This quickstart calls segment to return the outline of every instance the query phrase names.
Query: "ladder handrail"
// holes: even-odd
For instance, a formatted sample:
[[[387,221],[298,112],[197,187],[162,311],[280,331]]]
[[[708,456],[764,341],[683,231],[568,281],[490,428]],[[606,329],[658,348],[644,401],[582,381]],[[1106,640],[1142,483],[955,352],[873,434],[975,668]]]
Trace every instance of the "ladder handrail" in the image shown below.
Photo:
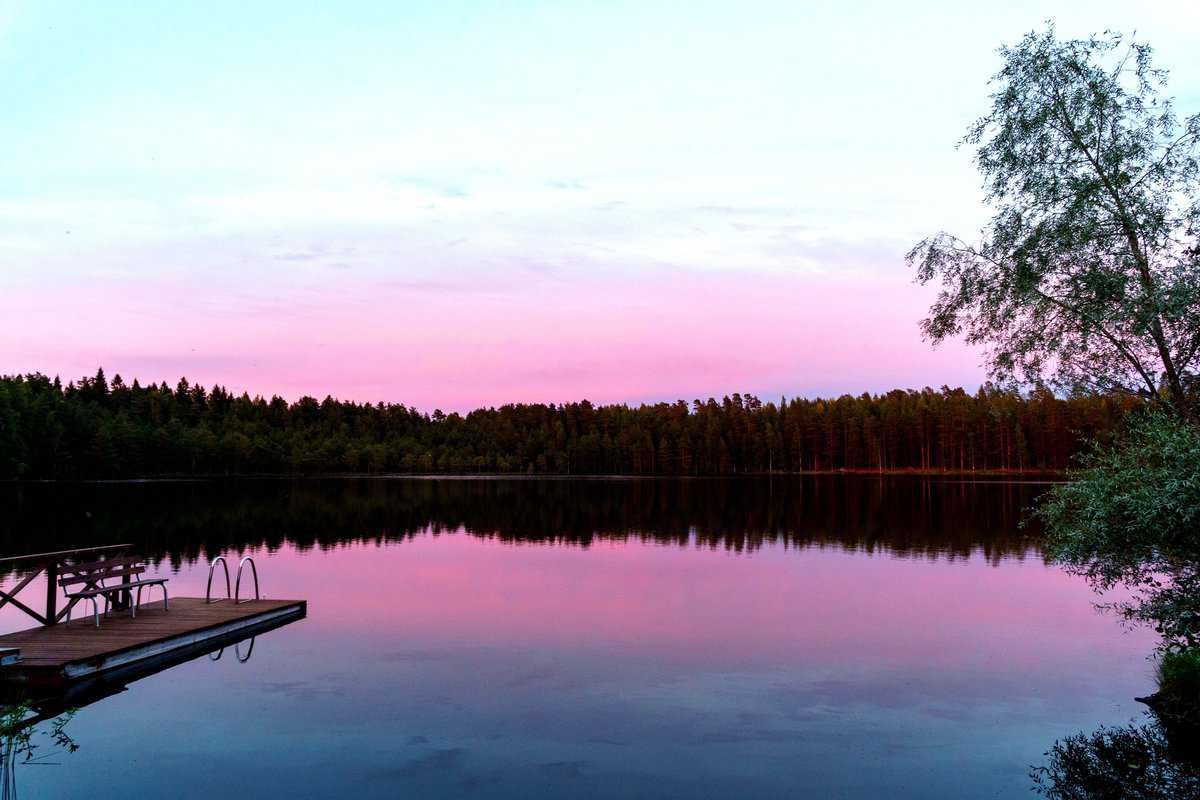
[[[248,648],[244,655],[241,653],[240,648],[241,641],[235,643],[234,648],[235,655],[239,663],[245,663],[249,661],[251,657],[256,639],[256,637],[250,637]]]
[[[240,583],[243,567],[248,561],[251,566],[254,579],[255,600],[260,599],[259,584],[256,565],[251,556],[244,556],[239,563],[235,585],[234,600],[235,604],[242,602],[249,602],[240,600]]]
[[[234,653],[239,663],[245,663],[249,661],[253,651],[256,639],[256,635],[249,638],[248,649],[244,655],[241,653],[240,644],[247,640],[240,640],[234,644]],[[218,650],[208,654],[211,661],[218,661],[222,656],[226,647],[223,646]]]
[[[221,562],[224,570],[227,594],[226,599],[230,599],[230,579],[228,567],[226,560],[223,556],[217,556],[210,564],[210,568],[205,601],[207,603],[215,602],[211,600],[211,585],[213,576],[217,562]]]

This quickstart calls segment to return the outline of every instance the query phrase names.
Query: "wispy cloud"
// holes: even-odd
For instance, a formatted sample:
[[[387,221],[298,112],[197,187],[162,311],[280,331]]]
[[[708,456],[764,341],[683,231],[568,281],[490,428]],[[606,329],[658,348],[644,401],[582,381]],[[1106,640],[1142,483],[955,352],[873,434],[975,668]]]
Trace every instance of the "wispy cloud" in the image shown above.
[[[348,14],[304,15],[268,1],[238,7],[239,25],[199,4],[152,9],[141,3],[7,4],[0,0],[0,101],[6,116],[0,140],[0,361],[8,370],[89,371],[100,361],[127,374],[166,379],[194,366],[198,379],[286,393],[315,392],[449,407],[523,399],[633,399],[743,390],[803,392],[978,380],[977,354],[959,347],[930,352],[915,329],[930,294],[911,285],[901,260],[906,247],[933,227],[972,232],[985,215],[969,153],[952,145],[983,104],[997,44],[1025,32],[1030,15],[1006,6],[879,7],[866,17],[840,6],[769,2],[756,13],[735,13],[717,3],[688,9],[643,3],[635,21],[619,8],[601,8],[581,27],[571,13],[477,16],[443,4],[425,14],[381,6],[376,23],[365,27]],[[1195,48],[1190,6],[1141,8],[1106,0],[1056,8],[1061,31],[1084,34],[1099,15],[1115,27],[1139,27],[1168,65],[1186,63]],[[912,48],[934,24],[946,33],[939,48]],[[1180,98],[1197,98],[1196,79],[1178,72]]]

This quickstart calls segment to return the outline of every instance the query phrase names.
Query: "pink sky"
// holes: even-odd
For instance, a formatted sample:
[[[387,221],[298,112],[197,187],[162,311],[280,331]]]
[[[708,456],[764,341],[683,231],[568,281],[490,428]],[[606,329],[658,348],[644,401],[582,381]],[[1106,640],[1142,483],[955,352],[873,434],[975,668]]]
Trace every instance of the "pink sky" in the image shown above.
[[[292,399],[304,394],[455,410],[520,401],[638,402],[751,393],[767,398],[980,384],[979,354],[954,343],[932,352],[917,331],[933,293],[913,286],[903,255],[917,240],[944,229],[971,240],[989,216],[971,148],[954,145],[988,105],[988,81],[1001,65],[996,48],[1043,24],[1045,10],[1007,4],[874,7],[869,15],[841,5],[766,2],[755,11],[726,4],[655,4],[504,8],[354,4],[315,14],[266,3],[237,5],[236,18],[203,6],[108,2],[68,8],[36,3],[0,4],[0,63],[13,78],[0,88],[8,121],[0,134],[0,373],[39,371],[67,379],[104,369],[146,382],[188,380]],[[1171,74],[1181,113],[1192,113],[1199,99],[1191,63],[1200,18],[1187,3],[1142,6],[1095,0],[1055,9],[1061,37],[1085,36],[1105,27],[1139,32]],[[912,47],[932,30],[946,32],[936,48]]]
[[[639,270],[511,269],[501,276],[472,271],[405,279],[334,269],[306,273],[272,283],[268,276],[241,280],[235,272],[84,276],[61,288],[36,280],[12,286],[0,303],[7,312],[0,321],[0,362],[5,372],[40,371],[70,379],[104,367],[109,375],[174,384],[179,377],[256,394],[335,396],[353,400],[402,402],[424,409],[460,410],[509,402],[633,402],[750,392],[765,397],[838,394],[946,384],[976,386],[982,378],[978,354],[956,344],[934,350],[922,341],[916,325],[933,292],[911,284],[902,265],[888,274],[853,272],[844,274],[742,270],[702,271],[663,267]]]

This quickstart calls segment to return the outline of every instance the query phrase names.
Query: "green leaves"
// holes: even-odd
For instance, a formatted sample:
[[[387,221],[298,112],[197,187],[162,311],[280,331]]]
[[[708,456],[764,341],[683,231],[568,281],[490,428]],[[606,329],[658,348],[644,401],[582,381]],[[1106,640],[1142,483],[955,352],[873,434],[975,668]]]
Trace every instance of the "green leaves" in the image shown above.
[[[1129,392],[1184,408],[1200,362],[1200,172],[1200,115],[1179,122],[1169,100],[1158,97],[1166,74],[1152,67],[1150,47],[1115,34],[1059,42],[1052,27],[1000,50],[1005,65],[993,80],[992,109],[970,127],[962,143],[976,147],[976,163],[995,214],[978,242],[970,243],[944,232],[921,241],[906,257],[919,283],[938,282],[943,288],[921,328],[934,344],[955,335],[988,347],[988,363],[995,380],[1036,385],[1046,382],[1058,389]]]
[[[1194,797],[1200,790],[1200,771],[1195,763],[1178,757],[1164,728],[1156,723],[1099,729],[1091,734],[1077,734],[1058,741],[1046,754],[1048,763],[1031,771],[1035,791],[1041,796],[1055,800],[1097,800],[1103,798],[1121,798],[1125,800],[1171,800],[1175,798]]]
[[[1112,444],[1093,447],[1067,484],[1057,486],[1043,497],[1035,513],[1046,526],[1046,556],[1090,580],[1101,591],[1122,583],[1136,588],[1133,600],[1111,606],[1131,620],[1152,623],[1162,633],[1165,647],[1200,645],[1200,428],[1159,410],[1133,415],[1123,436]]]

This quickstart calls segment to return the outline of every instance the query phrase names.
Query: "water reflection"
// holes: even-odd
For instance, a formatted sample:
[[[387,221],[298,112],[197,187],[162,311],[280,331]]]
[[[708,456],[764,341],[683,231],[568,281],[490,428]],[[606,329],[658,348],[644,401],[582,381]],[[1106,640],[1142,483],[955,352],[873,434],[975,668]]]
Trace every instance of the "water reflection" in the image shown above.
[[[1197,730],[1181,731],[1152,716],[1144,723],[1100,728],[1089,734],[1080,733],[1057,741],[1047,753],[1047,763],[1033,770],[1031,776],[1038,794],[1053,800],[1177,800],[1200,797],[1200,761],[1197,750]]]
[[[1039,486],[830,478],[727,481],[323,481],[7,487],[10,512],[0,524],[3,546],[20,551],[124,540],[159,560],[181,594],[204,596],[209,555],[247,548],[258,558],[265,596],[303,596],[309,601],[307,621],[272,633],[243,665],[231,649],[177,666],[82,710],[73,724],[84,747],[64,770],[30,770],[24,779],[45,796],[80,796],[96,784],[137,785],[143,797],[212,797],[244,785],[263,797],[581,798],[658,797],[1020,798],[1030,795],[1028,769],[1057,737],[1126,721],[1140,710],[1131,698],[1148,692],[1151,641],[1095,613],[1087,585],[1042,563],[1034,534],[1018,529],[1019,512]],[[197,770],[197,763],[220,763],[220,771]]]
[[[826,547],[918,557],[964,558],[976,551],[993,563],[1004,557],[1024,557],[1036,545],[1036,532],[1018,527],[1021,514],[1042,487],[1031,483],[981,484],[925,478],[879,479],[848,476],[727,480],[491,480],[361,479],[149,482],[129,484],[11,485],[0,489],[10,513],[0,516],[0,550],[11,552],[68,548],[98,542],[129,541],[149,556],[169,558],[176,566],[212,553],[264,546],[273,550],[290,543],[301,550],[358,541],[395,542],[421,534],[462,530],[480,538],[587,546],[597,541],[639,541],[751,551],[770,543],[794,547]]]
[[[74,753],[79,747],[67,732],[67,727],[74,715],[73,711],[48,715],[35,709],[23,702],[18,701],[0,706],[0,800],[16,800],[18,793],[17,770],[20,765],[48,765],[50,759],[62,754]]]
[[[80,710],[130,690],[132,684],[191,661],[207,657],[213,661],[218,661],[227,649],[234,651],[238,664],[250,662],[257,637],[296,621],[288,620],[267,622],[227,636],[171,651],[167,654],[101,673],[90,678],[52,686],[0,683],[0,782],[0,800],[15,800],[18,796],[17,769],[24,765],[54,765],[53,758],[74,753],[80,749],[81,744],[69,734],[68,725]],[[118,738],[129,736],[130,731],[116,731]]]

